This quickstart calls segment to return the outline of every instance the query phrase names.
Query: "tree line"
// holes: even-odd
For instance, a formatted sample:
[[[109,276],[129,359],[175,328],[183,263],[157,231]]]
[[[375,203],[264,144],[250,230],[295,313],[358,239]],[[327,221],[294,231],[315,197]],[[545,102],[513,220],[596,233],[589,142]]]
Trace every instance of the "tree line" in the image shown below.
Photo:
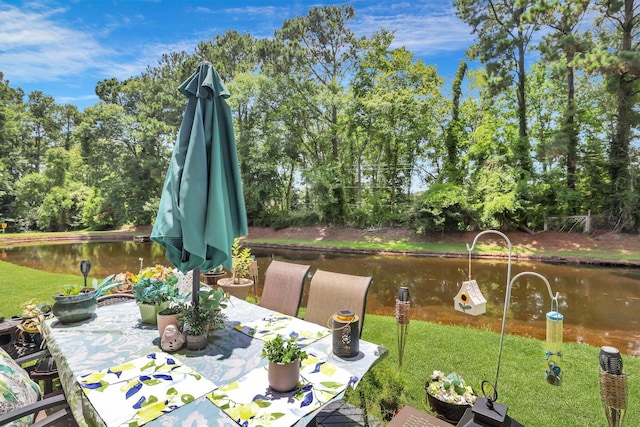
[[[198,45],[193,52],[169,52],[138,76],[123,80],[112,78],[98,82],[95,89],[99,102],[81,111],[71,105],[58,105],[54,98],[37,90],[27,95],[0,76],[0,217],[13,231],[32,230],[107,229],[127,224],[151,224],[155,217],[164,178],[186,101],[176,89],[204,59],[211,62],[228,85],[249,224],[279,228],[292,225],[341,224],[356,226],[390,225],[410,227],[420,232],[493,228],[541,229],[545,217],[594,213],[603,214],[607,229],[637,233],[640,222],[637,139],[640,63],[638,1],[454,0],[457,16],[469,25],[476,37],[466,56],[481,65],[473,70],[462,60],[449,88],[435,66],[427,64],[404,47],[393,48],[394,30],[380,29],[369,37],[359,37],[348,27],[357,12],[348,5],[313,7],[306,15],[286,20],[270,39],[230,30]]]

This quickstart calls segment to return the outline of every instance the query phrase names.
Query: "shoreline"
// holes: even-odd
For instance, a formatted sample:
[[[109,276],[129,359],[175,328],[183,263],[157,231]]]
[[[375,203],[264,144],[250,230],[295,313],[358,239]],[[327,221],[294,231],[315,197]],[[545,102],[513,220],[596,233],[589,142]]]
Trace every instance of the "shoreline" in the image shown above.
[[[250,227],[249,234],[245,241],[248,246],[258,248],[276,248],[281,249],[368,255],[458,258],[470,256],[466,248],[478,233],[470,232],[433,233],[425,235],[418,235],[406,229],[357,229],[345,227],[294,227],[280,230],[276,230],[266,227]],[[636,235],[601,235],[597,236],[574,233],[556,233],[548,232],[533,234],[517,232],[511,232],[508,236],[512,242],[512,260],[529,261],[553,264],[560,264],[623,268],[640,268],[640,259],[634,260],[597,257],[583,257],[565,253],[596,250],[619,256],[624,253],[640,254],[640,237]],[[126,241],[142,236],[148,236],[151,230],[149,226],[117,230],[94,232],[73,232],[14,234],[8,236],[0,235],[0,248],[16,244],[27,244],[44,242]],[[375,241],[377,245],[383,245],[387,242],[402,241],[418,245],[428,243],[436,246],[440,244],[448,249],[439,250],[372,248],[349,247],[332,245],[333,242],[366,242]],[[471,252],[471,257],[475,259],[507,259],[506,246],[504,241],[494,236],[481,242],[496,247],[497,251]],[[450,246],[460,244],[461,251],[450,250]],[[538,253],[543,251],[549,251],[548,255]],[[526,250],[525,254],[515,249]],[[302,242],[290,242],[297,239]]]
[[[348,248],[335,246],[323,246],[299,244],[254,242],[249,239],[246,243],[250,248],[264,248],[311,251],[318,252],[330,252],[365,255],[394,256],[434,257],[453,258],[466,258],[469,256],[468,252],[437,251],[419,250],[367,249]],[[594,258],[588,258],[554,255],[516,254],[512,254],[512,261],[521,260],[553,264],[572,265],[580,265],[604,267],[629,268],[640,268],[640,261],[617,260]],[[499,259],[504,260],[508,259],[508,255],[499,253],[482,253],[472,252],[471,259]]]

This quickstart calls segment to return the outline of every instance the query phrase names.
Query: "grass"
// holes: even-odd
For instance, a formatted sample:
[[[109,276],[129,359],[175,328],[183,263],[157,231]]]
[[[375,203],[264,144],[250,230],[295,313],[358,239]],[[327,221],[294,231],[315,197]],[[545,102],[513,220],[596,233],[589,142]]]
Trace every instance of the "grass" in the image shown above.
[[[35,299],[40,302],[53,304],[53,294],[69,285],[78,285],[83,284],[83,278],[77,275],[55,274],[19,266],[6,262],[0,261],[0,289],[2,289],[2,298],[0,298],[0,316],[20,315],[21,311],[20,306],[27,301],[31,299]]]
[[[371,385],[371,377],[380,376],[387,379],[387,384],[398,381],[402,386],[401,401],[424,411],[430,412],[423,385],[435,369],[446,372],[457,371],[478,393],[482,380],[488,380],[493,383],[495,379],[500,335],[489,331],[457,326],[447,326],[421,321],[411,321],[402,367],[398,368],[397,331],[394,318],[367,314],[362,339],[385,345],[389,353],[365,378],[357,390],[348,392],[347,400],[358,406],[362,403],[358,389],[363,389],[369,413],[381,417],[378,401],[387,393],[384,386],[381,390]],[[604,426],[606,422],[599,392],[598,365],[599,348],[580,344],[565,344],[564,351],[565,369],[563,385],[559,386],[549,385],[544,378],[544,341],[509,335],[505,337],[498,387],[499,395],[498,401],[509,406],[508,414],[524,425],[531,426]],[[625,425],[640,425],[640,385],[637,380],[640,374],[640,359],[630,356],[623,356],[624,368],[628,376],[629,406]],[[393,392],[392,386],[388,391]]]

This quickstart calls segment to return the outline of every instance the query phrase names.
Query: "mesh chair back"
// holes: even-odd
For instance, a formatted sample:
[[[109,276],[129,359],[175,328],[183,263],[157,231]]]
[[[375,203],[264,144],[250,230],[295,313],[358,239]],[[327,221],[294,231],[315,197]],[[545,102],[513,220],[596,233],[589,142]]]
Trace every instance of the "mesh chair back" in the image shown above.
[[[121,303],[134,300],[135,298],[133,294],[123,293],[116,293],[114,294],[109,294],[103,295],[97,298],[97,306],[99,307]]]
[[[260,306],[291,316],[296,316],[299,308],[306,276],[311,266],[273,260],[265,272],[265,279],[260,302]]]
[[[372,277],[358,276],[325,271],[318,269],[311,279],[306,313],[303,319],[326,327],[330,318],[339,310],[347,309],[352,311],[359,316],[359,332],[361,336],[365,316],[366,300],[368,290],[372,281]]]

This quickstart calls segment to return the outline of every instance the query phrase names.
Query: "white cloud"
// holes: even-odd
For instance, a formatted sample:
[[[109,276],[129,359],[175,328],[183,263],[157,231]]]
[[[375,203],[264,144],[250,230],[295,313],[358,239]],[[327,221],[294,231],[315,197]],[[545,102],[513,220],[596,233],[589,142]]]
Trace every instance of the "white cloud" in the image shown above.
[[[471,34],[470,28],[455,15],[455,10],[449,2],[441,2],[437,0],[426,0],[419,2],[402,2],[387,4],[380,3],[374,6],[365,6],[356,10],[356,22],[352,27],[358,35],[369,35],[383,28],[389,30],[395,30],[395,37],[392,47],[405,47],[417,56],[434,56],[444,52],[459,51],[464,50],[473,43],[474,38]]]
[[[23,82],[52,81],[87,70],[111,52],[102,46],[86,33],[56,24],[51,18],[64,10],[54,9],[47,11],[25,11],[12,7],[5,7],[0,10],[0,63],[6,78]]]

